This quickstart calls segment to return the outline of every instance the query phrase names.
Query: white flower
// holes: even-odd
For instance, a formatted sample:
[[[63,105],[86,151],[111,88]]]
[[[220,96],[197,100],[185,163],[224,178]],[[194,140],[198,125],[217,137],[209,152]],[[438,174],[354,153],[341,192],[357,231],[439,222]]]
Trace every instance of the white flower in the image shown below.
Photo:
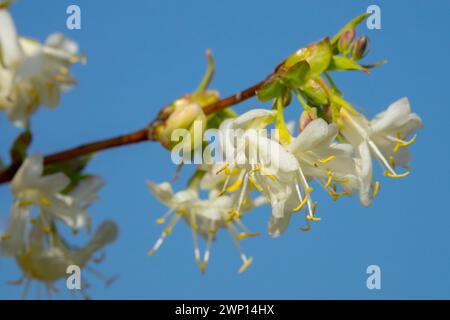
[[[60,220],[75,231],[86,226],[89,231],[91,220],[86,210],[87,206],[96,198],[96,194],[102,185],[101,179],[94,177],[87,178],[83,181],[67,195],[60,193],[68,186],[70,182],[69,178],[63,173],[59,173],[47,175],[43,175],[43,157],[38,154],[34,154],[26,159],[15,175],[11,183],[11,189],[15,199],[14,203],[11,209],[7,230],[3,236],[2,246],[4,251],[11,255],[23,251],[25,244],[25,234],[30,222],[36,223],[36,219],[32,219],[32,212],[31,208],[35,207],[39,209],[39,219],[45,229],[49,230],[54,218]]]
[[[369,206],[379,187],[378,182],[373,183],[372,172],[372,157],[379,161],[383,169],[386,176],[394,178],[404,177],[409,174],[409,170],[401,174],[396,172],[396,167],[400,166],[408,169],[407,164],[411,158],[409,151],[406,147],[415,141],[416,134],[409,140],[406,139],[417,130],[422,127],[422,121],[419,116],[411,112],[409,101],[407,98],[402,98],[389,106],[387,110],[379,114],[370,122],[363,116],[357,113],[341,108],[338,122],[342,133],[349,142],[354,146],[356,155],[356,167],[360,182],[360,200],[363,205]]]
[[[223,181],[222,192],[232,193],[238,191],[237,201],[234,205],[234,210],[239,214],[243,199],[247,198],[247,194],[254,188],[263,193],[271,204],[273,215],[277,217],[283,216],[285,203],[293,191],[293,177],[298,170],[299,164],[295,157],[290,153],[277,141],[269,137],[266,131],[261,131],[274,120],[276,112],[262,109],[255,109],[244,114],[235,119],[226,120],[220,127],[220,144],[225,156],[225,162],[215,173],[221,177],[216,182]],[[214,186],[214,180],[209,173],[202,181],[202,185]]]
[[[77,55],[78,47],[76,43],[66,38],[62,34],[56,33],[49,36],[44,45],[32,39],[18,36],[13,20],[7,9],[3,8],[0,11],[0,44],[2,64],[0,66],[0,110],[6,111],[11,121],[18,126],[24,127],[27,123],[29,117],[41,104],[54,109],[59,103],[60,95],[63,90],[73,85],[75,81],[70,74],[69,67],[73,62],[84,61],[84,57]]]
[[[52,291],[57,291],[54,283],[61,279],[67,279],[67,268],[72,265],[76,265],[81,269],[85,269],[99,276],[100,272],[92,268],[88,263],[90,262],[99,263],[100,260],[93,259],[93,254],[115,240],[118,232],[116,224],[110,221],[104,222],[98,229],[87,245],[80,248],[69,246],[53,228],[50,232],[43,231],[43,226],[39,220],[32,228],[27,237],[27,246],[25,251],[15,256],[17,262],[23,273],[22,278],[12,284],[21,284],[25,282],[22,298],[26,298],[31,282],[36,281],[44,284],[50,298]],[[83,275],[81,288],[81,292],[86,299],[87,297],[85,290],[87,286]],[[111,282],[114,278],[106,279],[107,283]]]
[[[234,201],[232,197],[227,195],[218,196],[217,192],[211,191],[209,199],[204,200],[199,198],[197,191],[189,189],[174,193],[169,183],[155,184],[149,180],[148,185],[153,195],[160,201],[170,208],[162,217],[157,220],[157,224],[164,224],[166,219],[172,215],[170,220],[159,238],[148,254],[153,255],[160,247],[165,239],[170,233],[179,220],[183,218],[192,230],[193,236],[195,260],[201,271],[204,272],[210,256],[210,250],[212,243],[215,239],[218,230],[225,229],[229,232],[243,262],[239,272],[243,272],[252,262],[252,258],[248,258],[241,249],[240,241],[245,238],[257,235],[250,232],[241,221],[233,209],[233,205]],[[250,210],[254,206],[259,204],[246,198],[242,207],[244,213]],[[199,236],[207,240],[206,246],[202,260],[198,239]]]
[[[278,236],[287,229],[292,213],[300,211],[302,208],[306,208],[306,219],[314,221],[321,220],[315,216],[316,203],[312,201],[311,194],[313,190],[308,181],[315,180],[336,200],[339,196],[352,194],[358,188],[354,164],[352,157],[352,147],[348,145],[335,143],[335,139],[338,132],[336,125],[332,124],[328,124],[322,119],[317,119],[310,122],[296,138],[291,137],[290,142],[286,147],[286,151],[295,156],[298,162],[297,168],[292,174],[291,188],[293,191],[289,195],[282,208],[278,211],[273,211],[272,217],[269,223],[269,234],[272,236]],[[342,193],[338,193],[336,183],[341,183],[344,190]],[[308,230],[310,225],[307,220],[307,227],[301,230]]]

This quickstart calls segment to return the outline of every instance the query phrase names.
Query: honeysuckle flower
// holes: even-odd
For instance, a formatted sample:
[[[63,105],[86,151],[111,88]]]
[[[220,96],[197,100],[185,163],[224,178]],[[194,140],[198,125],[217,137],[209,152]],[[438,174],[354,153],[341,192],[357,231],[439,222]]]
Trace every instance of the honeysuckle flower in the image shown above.
[[[27,237],[26,250],[15,256],[17,264],[21,269],[23,273],[22,277],[17,281],[10,283],[18,285],[24,283],[22,298],[26,298],[32,281],[36,281],[39,285],[44,284],[50,299],[52,291],[58,291],[54,284],[57,281],[61,279],[67,279],[67,267],[74,265],[91,272],[95,275],[103,277],[100,273],[91,266],[90,263],[99,263],[100,260],[93,258],[94,254],[116,239],[118,233],[116,223],[108,221],[99,226],[91,240],[84,246],[79,248],[68,245],[64,239],[52,228],[50,232],[45,232],[44,227],[39,220],[33,226]],[[85,298],[89,298],[86,293],[87,282],[82,277],[81,292]],[[105,280],[109,284],[114,278]]]
[[[291,186],[292,190],[279,213],[273,212],[271,220],[269,222],[269,235],[276,237],[283,233],[287,229],[292,214],[299,211],[303,208],[306,208],[307,227],[301,228],[303,230],[308,230],[310,226],[309,221],[317,221],[321,219],[314,216],[317,203],[313,201],[311,196],[313,189],[310,185],[310,180],[316,180],[335,200],[342,195],[351,195],[357,188],[357,182],[352,155],[352,149],[350,145],[338,144],[334,142],[336,136],[338,132],[337,127],[333,124],[328,124],[322,119],[317,119],[311,121],[301,132],[297,137],[291,137],[289,144],[285,146],[287,152],[295,157],[298,162],[296,169],[292,174]],[[341,183],[344,190],[341,194],[337,192],[337,183]]]
[[[402,167],[408,169],[407,164],[411,159],[409,151],[407,147],[415,141],[416,134],[409,140],[407,140],[409,136],[422,127],[422,119],[416,114],[411,112],[409,101],[406,97],[396,101],[389,106],[386,111],[379,114],[371,121],[355,111],[353,112],[345,108],[341,108],[338,122],[341,131],[344,136],[354,147],[356,155],[356,167],[359,178],[360,187],[360,201],[365,206],[369,206],[379,187],[379,182],[373,183],[372,172],[372,158],[377,159],[383,169],[386,176],[393,178],[399,178],[408,175],[409,171],[402,173],[396,171],[396,167]]]
[[[170,220],[163,231],[160,237],[148,253],[148,255],[152,255],[158,250],[179,220],[184,219],[191,229],[193,234],[194,254],[195,260],[201,271],[205,272],[206,266],[209,260],[212,242],[216,239],[217,232],[221,229],[225,229],[229,232],[243,262],[239,272],[245,271],[251,263],[253,259],[246,256],[241,248],[240,241],[248,237],[256,236],[257,234],[250,232],[235,213],[233,209],[234,200],[232,196],[225,195],[219,196],[218,191],[211,191],[208,199],[200,199],[197,191],[190,189],[185,190],[174,193],[170,184],[166,182],[157,185],[149,180],[148,185],[151,192],[158,200],[169,207],[169,211],[156,221],[159,224],[164,224],[166,220],[171,216]],[[246,199],[242,208],[242,214],[246,213],[256,205],[260,205],[260,200],[254,202],[250,199]],[[206,246],[202,259],[198,239],[199,236],[206,239]]]
[[[96,199],[96,195],[103,183],[100,178],[94,177],[90,177],[84,180],[68,194],[64,195],[60,192],[64,191],[70,182],[69,178],[63,173],[58,173],[47,175],[43,175],[43,157],[38,154],[33,154],[26,159],[15,175],[11,183],[11,190],[14,196],[15,200],[11,209],[8,226],[5,233],[2,237],[2,243],[3,249],[11,255],[23,251],[25,238],[24,237],[29,223],[35,223],[36,219],[32,217],[32,207],[38,208],[39,212],[38,219],[44,227],[48,231],[54,218],[60,220],[75,231],[81,228],[86,227],[89,231],[91,220],[86,210],[86,208]]]
[[[41,104],[51,108],[56,107],[59,103],[61,92],[73,85],[75,81],[70,74],[69,66],[75,62],[84,61],[84,57],[77,54],[78,50],[77,44],[59,33],[50,34],[44,45],[33,39],[18,36],[12,17],[6,8],[0,8],[0,46],[2,63],[0,67],[0,110],[6,111],[11,121],[18,126],[25,127],[29,116],[36,111]]]
[[[236,160],[227,162],[223,166],[217,173],[226,175],[227,177],[223,186],[223,192],[232,192],[239,190],[238,202],[235,205],[236,214],[239,214],[241,205],[241,199],[244,199],[252,187],[264,194],[270,203],[272,208],[272,216],[279,218],[284,216],[286,202],[291,194],[294,190],[293,180],[299,166],[298,162],[293,155],[288,152],[280,143],[250,127],[237,139],[241,141],[232,150],[235,155]],[[248,123],[257,121],[261,121],[261,125],[267,125],[266,121],[254,112],[252,116],[256,116],[256,119],[250,119],[249,113],[245,114],[233,121],[232,127],[239,128],[241,123]],[[262,117],[266,117],[266,110],[260,112]],[[226,123],[221,129],[226,130]],[[226,145],[225,150],[230,149]],[[225,159],[230,159],[229,155]]]

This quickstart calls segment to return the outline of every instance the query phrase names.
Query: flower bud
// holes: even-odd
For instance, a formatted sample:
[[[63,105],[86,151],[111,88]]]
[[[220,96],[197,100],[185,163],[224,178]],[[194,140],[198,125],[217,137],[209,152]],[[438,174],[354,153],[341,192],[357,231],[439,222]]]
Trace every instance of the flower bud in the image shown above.
[[[300,88],[302,95],[306,98],[308,102],[314,105],[319,106],[324,105],[329,103],[328,94],[324,87],[321,84],[317,79],[318,78],[311,78]]]
[[[353,28],[346,30],[340,37],[337,45],[339,51],[344,53],[348,51],[349,50],[356,33],[355,29]]]
[[[356,61],[357,61],[364,57],[368,50],[369,46],[369,38],[365,36],[360,36],[354,43],[352,53],[352,59]]]
[[[299,133],[303,131],[307,126],[307,125],[315,119],[317,119],[317,109],[312,107],[310,111],[303,111],[299,120],[299,122],[298,129]]]
[[[202,109],[199,104],[195,103],[189,103],[185,104],[173,103],[176,107],[173,112],[166,121],[164,127],[159,135],[159,139],[162,145],[170,150],[174,144],[171,140],[172,133],[177,129],[182,129],[191,130],[193,125],[196,121],[200,121],[204,130],[206,123],[206,117]]]

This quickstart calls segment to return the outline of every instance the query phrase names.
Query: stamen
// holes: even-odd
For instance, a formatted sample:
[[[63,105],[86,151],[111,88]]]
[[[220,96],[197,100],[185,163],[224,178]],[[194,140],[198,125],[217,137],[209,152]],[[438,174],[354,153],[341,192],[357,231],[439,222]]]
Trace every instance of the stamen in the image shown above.
[[[417,136],[416,134],[408,141],[403,141],[401,138],[400,133],[397,133],[397,139],[399,140],[394,147],[393,151],[394,153],[397,152],[400,147],[406,147],[410,145],[416,140]]]
[[[376,198],[375,197],[377,194],[379,190],[380,185],[379,181],[376,181],[373,188],[372,194],[372,198]]]
[[[230,186],[225,190],[230,193],[235,191],[240,188],[243,182],[243,177],[238,178],[231,186]]]
[[[299,227],[300,230],[306,232],[311,230],[311,225],[308,220],[306,222],[306,226],[304,227]]]
[[[331,170],[329,169],[327,169],[328,177],[328,179],[324,186],[326,188],[328,188],[331,183],[333,179],[333,174]]]
[[[304,205],[305,205],[308,200],[308,194],[306,194],[304,198],[297,207],[294,208],[293,211],[296,212],[300,211]]]
[[[324,159],[318,159],[318,162],[322,164],[326,164],[335,158],[335,156],[333,155],[329,156],[328,158]]]
[[[244,255],[244,259],[243,257],[244,262],[242,266],[240,268],[238,272],[241,273],[242,273],[249,267],[253,260],[253,257],[248,258],[248,260]]]
[[[178,221],[181,217],[180,215],[174,215],[166,229],[164,229],[160,237],[152,248],[152,249],[146,254],[150,256],[154,254],[159,248],[163,243],[165,239],[171,232],[173,228]]]
[[[388,171],[387,171],[383,173],[385,174],[385,175],[391,178],[400,178],[408,176],[410,173],[411,172],[407,171],[401,174],[393,173],[392,173]]]
[[[260,170],[263,175],[267,176],[273,181],[277,180],[276,179],[276,177],[274,175],[263,168],[262,169],[262,166]]]
[[[226,170],[224,169],[227,169],[229,165],[227,162],[225,165],[221,167],[217,172],[216,170],[216,175],[218,175],[222,172]]]
[[[51,207],[51,203],[49,199],[43,195],[41,195],[40,199],[42,204],[47,207]]]
[[[396,165],[394,157],[392,156],[393,155],[389,156],[389,161],[391,166],[394,168],[396,167]]]
[[[165,223],[165,219],[171,215],[174,211],[174,209],[169,209],[168,211],[164,213],[161,217],[156,220],[156,223],[160,225]]]
[[[314,216],[315,214],[316,209],[317,205],[317,202],[315,202],[312,206],[312,208],[310,210],[310,214],[306,216],[307,219],[313,221],[320,221],[321,219],[322,218],[318,218]]]
[[[335,182],[344,183],[348,183],[350,180],[347,178],[341,178],[333,177],[333,179]]]
[[[263,191],[262,187],[258,185],[255,181],[252,176],[249,176],[249,178],[251,185],[252,186],[258,191],[261,193],[263,192]]]
[[[236,238],[237,241],[240,241],[246,238],[251,237],[256,237],[260,235],[259,233],[253,233],[243,232],[239,234]]]

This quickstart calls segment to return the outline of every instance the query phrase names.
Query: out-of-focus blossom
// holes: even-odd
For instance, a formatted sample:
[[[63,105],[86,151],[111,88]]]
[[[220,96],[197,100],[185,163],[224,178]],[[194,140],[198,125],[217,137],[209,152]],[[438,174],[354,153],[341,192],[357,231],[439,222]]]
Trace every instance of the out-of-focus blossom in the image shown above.
[[[76,83],[70,73],[69,67],[72,63],[85,61],[84,56],[78,54],[78,44],[59,33],[54,33],[49,36],[44,44],[32,39],[19,36],[12,18],[7,8],[3,7],[0,11],[0,50],[1,54],[0,75],[0,109],[6,112],[10,120],[16,125],[22,127],[26,126],[30,115],[34,113],[41,104],[54,109],[59,103],[62,92]]]
[[[169,217],[171,217],[160,237],[156,242],[148,254],[152,255],[158,250],[179,220],[184,219],[191,229],[193,234],[194,252],[195,260],[201,271],[204,272],[210,257],[210,251],[212,243],[216,238],[217,232],[221,229],[226,229],[231,236],[243,263],[238,272],[242,272],[251,264],[252,258],[247,257],[241,248],[240,241],[245,238],[257,235],[249,231],[242,222],[240,218],[233,209],[234,200],[232,196],[225,195],[219,196],[217,192],[211,191],[208,199],[201,199],[196,190],[188,189],[174,193],[170,184],[166,182],[158,184],[149,181],[148,185],[153,195],[160,201],[170,208],[162,217],[157,220],[157,224],[164,224]],[[242,215],[260,203],[249,198],[244,201],[242,208]],[[206,239],[206,246],[202,258],[198,240],[199,236]]]

